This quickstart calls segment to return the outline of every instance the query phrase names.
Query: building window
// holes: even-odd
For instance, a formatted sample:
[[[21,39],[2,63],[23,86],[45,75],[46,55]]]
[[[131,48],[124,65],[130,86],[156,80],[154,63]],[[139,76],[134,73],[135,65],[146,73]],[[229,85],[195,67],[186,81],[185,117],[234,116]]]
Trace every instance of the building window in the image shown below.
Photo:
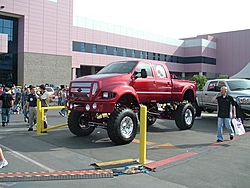
[[[117,47],[114,47],[114,54],[112,54],[116,56],[117,54]]]
[[[145,59],[149,59],[148,56],[148,52],[145,52],[144,55],[145,55]]]
[[[123,56],[126,57],[127,50],[125,49],[123,49]]]
[[[158,61],[160,61],[160,54],[158,54]]]
[[[103,46],[103,54],[107,54],[107,46]]]
[[[81,43],[81,52],[85,52],[85,43]]]
[[[97,53],[97,45],[95,44],[93,44],[93,51],[91,52],[96,53]]]
[[[140,58],[143,59],[143,53],[144,52],[140,51]]]
[[[132,58],[135,58],[135,50],[132,50]]]
[[[0,20],[0,33],[7,34],[8,36],[8,41],[13,41],[13,20],[1,19]]]
[[[18,19],[0,15],[0,33],[7,34],[8,38],[8,52],[3,54],[0,54],[0,83],[6,85],[17,84],[17,53],[18,45],[17,47],[18,37]]]
[[[153,60],[155,60],[155,55],[157,54],[153,53]]]

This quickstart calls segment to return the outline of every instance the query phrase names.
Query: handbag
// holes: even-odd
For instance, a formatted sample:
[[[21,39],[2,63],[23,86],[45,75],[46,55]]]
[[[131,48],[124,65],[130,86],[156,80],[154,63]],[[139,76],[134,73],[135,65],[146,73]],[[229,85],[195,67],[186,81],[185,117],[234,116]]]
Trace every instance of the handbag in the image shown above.
[[[245,129],[240,118],[234,118],[233,120],[232,118],[232,123],[235,133],[235,135],[241,135],[245,134]]]

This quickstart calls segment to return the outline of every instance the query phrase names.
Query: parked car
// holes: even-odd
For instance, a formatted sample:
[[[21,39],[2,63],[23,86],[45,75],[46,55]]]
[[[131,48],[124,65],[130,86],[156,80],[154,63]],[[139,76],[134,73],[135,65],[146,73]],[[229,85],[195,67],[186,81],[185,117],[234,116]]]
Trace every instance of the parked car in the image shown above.
[[[55,94],[56,91],[51,87],[45,87],[46,91],[52,96],[52,99],[56,99],[55,98],[56,92]]]

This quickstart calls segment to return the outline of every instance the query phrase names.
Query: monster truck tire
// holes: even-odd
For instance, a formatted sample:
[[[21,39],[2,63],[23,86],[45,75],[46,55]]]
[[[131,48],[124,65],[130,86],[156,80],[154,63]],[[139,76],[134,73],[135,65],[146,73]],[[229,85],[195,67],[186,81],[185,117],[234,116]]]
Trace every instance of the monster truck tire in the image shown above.
[[[149,116],[148,114],[147,119],[147,126],[151,126],[152,125],[156,122],[157,118],[154,116]]]
[[[192,105],[194,105],[195,111],[195,116],[200,117],[201,115],[202,110],[198,105],[196,102]]]
[[[115,108],[113,113],[110,116],[109,121],[108,119],[107,131],[109,138],[115,143],[119,145],[127,144],[131,142],[132,142],[136,135],[138,126],[138,123],[136,115],[131,109],[125,109]]]
[[[68,118],[68,126],[70,131],[74,134],[78,136],[87,136],[91,134],[94,131],[95,127],[91,126],[85,125],[86,121],[85,123],[86,118],[84,116],[82,112],[71,111]]]
[[[182,103],[184,104],[179,104],[175,112],[175,122],[177,126],[180,130],[184,130],[189,129],[193,126],[194,120],[194,109],[192,105],[188,103],[186,104]]]
[[[151,126],[156,122],[157,118],[155,116],[151,115],[148,114],[147,117],[147,127]],[[138,113],[138,118],[140,122],[140,113]]]

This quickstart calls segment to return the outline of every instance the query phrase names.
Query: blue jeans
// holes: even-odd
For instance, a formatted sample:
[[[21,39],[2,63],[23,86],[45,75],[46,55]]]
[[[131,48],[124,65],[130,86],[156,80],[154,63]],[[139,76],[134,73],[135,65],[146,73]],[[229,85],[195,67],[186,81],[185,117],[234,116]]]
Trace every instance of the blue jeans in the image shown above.
[[[221,140],[222,142],[223,140],[223,126],[224,124],[227,129],[230,136],[234,136],[234,132],[231,126],[231,118],[222,118],[218,117],[218,128],[217,139]]]
[[[62,103],[62,98],[58,98],[58,106],[61,106],[63,102]]]
[[[59,111],[62,111],[60,112],[66,116],[67,116],[68,112],[66,108],[63,108]],[[64,105],[64,102],[62,102],[62,105]]]
[[[2,122],[9,123],[10,121],[11,109],[9,108],[2,108]]]

